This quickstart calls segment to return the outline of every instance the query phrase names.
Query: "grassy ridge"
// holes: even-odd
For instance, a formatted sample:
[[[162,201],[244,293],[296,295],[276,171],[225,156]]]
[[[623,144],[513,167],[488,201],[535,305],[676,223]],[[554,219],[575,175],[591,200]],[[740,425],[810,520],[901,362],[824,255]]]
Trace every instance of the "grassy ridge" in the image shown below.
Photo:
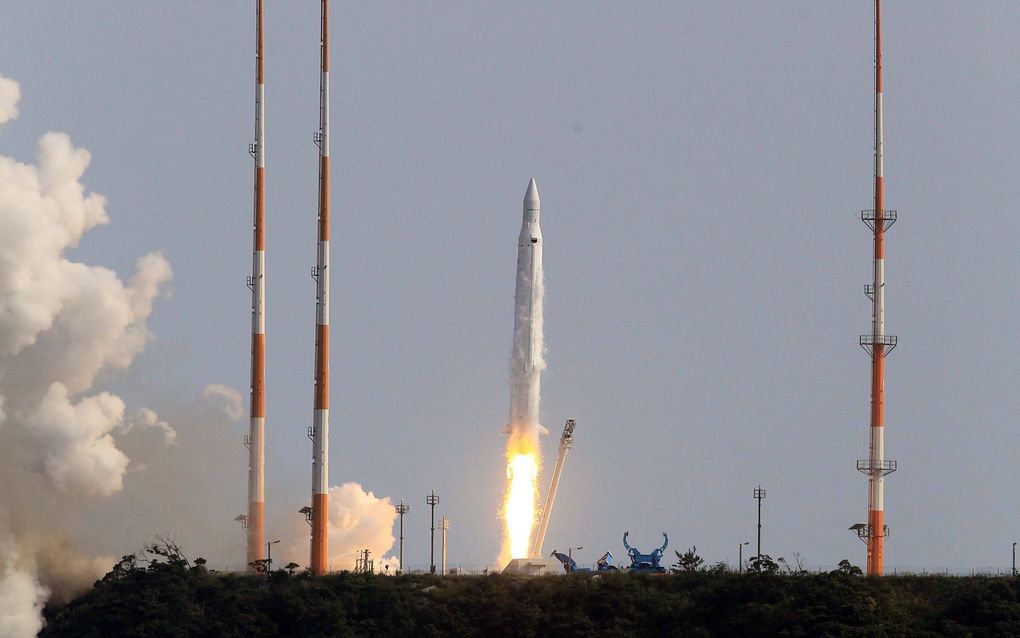
[[[111,574],[88,592],[63,607],[46,609],[48,623],[41,636],[416,636],[614,636],[1020,636],[1020,579],[1006,578],[887,577],[880,579],[833,574],[769,575],[702,572],[655,576],[620,574],[526,578],[498,576],[442,577],[415,575],[391,577],[343,573],[319,578],[276,572],[270,578],[212,574],[199,567],[163,565]]]

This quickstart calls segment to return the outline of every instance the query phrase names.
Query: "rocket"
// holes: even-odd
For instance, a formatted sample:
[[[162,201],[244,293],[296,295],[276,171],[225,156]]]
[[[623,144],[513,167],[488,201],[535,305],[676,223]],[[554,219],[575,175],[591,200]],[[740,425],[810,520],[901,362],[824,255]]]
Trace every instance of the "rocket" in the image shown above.
[[[543,243],[540,225],[540,199],[536,181],[531,178],[523,203],[523,218],[518,244],[515,296],[514,332],[511,362],[511,397],[508,423],[502,430],[513,437],[537,438],[538,433],[548,434],[548,430],[539,423],[540,388],[540,375],[544,369],[543,306],[544,287],[542,263]]]

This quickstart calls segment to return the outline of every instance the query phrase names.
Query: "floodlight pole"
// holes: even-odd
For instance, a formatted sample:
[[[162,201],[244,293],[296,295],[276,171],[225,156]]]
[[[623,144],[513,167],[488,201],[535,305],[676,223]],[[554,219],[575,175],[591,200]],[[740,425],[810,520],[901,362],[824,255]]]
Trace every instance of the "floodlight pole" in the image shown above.
[[[267,554],[266,575],[269,576],[272,571],[272,565],[271,548],[272,544],[280,543],[280,539],[267,542]]]
[[[434,558],[434,546],[435,524],[435,506],[439,501],[438,496],[436,495],[434,490],[432,490],[430,495],[426,496],[426,502],[431,508],[431,525],[430,548],[430,573],[435,574],[436,570],[436,566]]]
[[[400,573],[403,573],[403,543],[404,539],[403,526],[403,516],[410,510],[410,506],[404,504],[403,499],[400,502],[395,508],[396,513],[399,515],[399,545],[398,564]]]
[[[761,528],[762,530],[761,515],[762,501],[766,496],[766,490],[762,489],[760,485],[754,491],[754,498],[758,501],[757,508],[757,556],[760,561],[761,555]]]

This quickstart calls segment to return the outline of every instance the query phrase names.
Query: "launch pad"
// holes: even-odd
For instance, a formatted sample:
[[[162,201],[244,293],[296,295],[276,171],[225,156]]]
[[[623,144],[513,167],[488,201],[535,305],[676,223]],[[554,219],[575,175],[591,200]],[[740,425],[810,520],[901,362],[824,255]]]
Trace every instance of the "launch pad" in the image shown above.
[[[502,574],[528,576],[559,575],[565,573],[560,561],[554,558],[546,557],[537,557],[535,558],[526,558],[512,559],[503,570]]]

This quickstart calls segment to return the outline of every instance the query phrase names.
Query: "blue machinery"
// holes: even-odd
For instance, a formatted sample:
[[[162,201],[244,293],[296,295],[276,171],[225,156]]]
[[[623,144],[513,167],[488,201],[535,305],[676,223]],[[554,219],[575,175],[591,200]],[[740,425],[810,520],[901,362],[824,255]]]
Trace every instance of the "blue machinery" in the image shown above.
[[[550,554],[561,562],[566,573],[589,573],[593,572],[592,568],[579,568],[570,555],[561,553],[555,550]],[[595,571],[599,572],[612,571],[616,571],[618,568],[612,564],[613,558],[611,552],[606,552],[596,563],[596,567]]]
[[[666,571],[664,567],[660,566],[662,555],[668,545],[668,535],[663,531],[664,544],[647,555],[629,545],[628,540],[629,532],[624,532],[623,543],[631,560],[631,564],[628,570],[633,572],[662,573]],[[588,568],[580,568],[569,554],[564,554],[555,550],[550,554],[561,562],[566,573],[590,573],[594,570]],[[597,561],[595,571],[599,572],[612,571],[620,569],[612,564],[613,558],[611,552],[607,552]]]
[[[630,571],[661,573],[666,572],[665,568],[660,566],[660,562],[664,551],[668,545],[668,535],[663,531],[664,544],[660,547],[649,554],[643,554],[628,544],[627,539],[630,532],[625,532],[623,539],[623,543],[631,559]]]

